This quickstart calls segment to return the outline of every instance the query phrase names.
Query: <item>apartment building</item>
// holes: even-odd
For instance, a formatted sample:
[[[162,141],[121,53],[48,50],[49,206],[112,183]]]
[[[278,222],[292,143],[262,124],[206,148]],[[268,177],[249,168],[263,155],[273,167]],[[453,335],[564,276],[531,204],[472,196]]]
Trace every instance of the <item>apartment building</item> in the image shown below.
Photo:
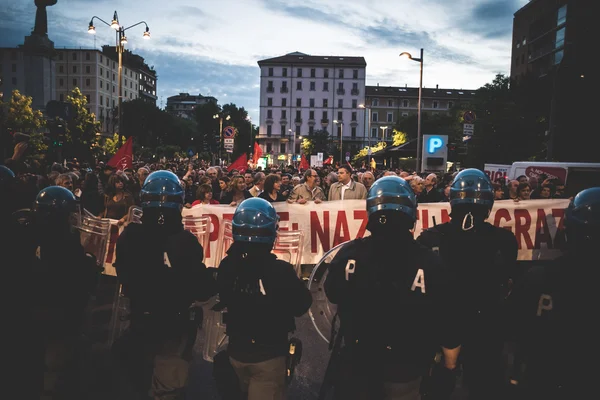
[[[356,153],[365,144],[365,111],[364,107],[366,63],[364,57],[328,56],[313,56],[298,52],[294,52],[282,56],[258,61],[260,69],[260,104],[259,133],[256,138],[264,153],[276,160],[290,160],[291,154],[300,154],[301,137],[322,129],[330,133],[334,142],[339,142],[341,135],[344,152]]]
[[[210,96],[202,96],[201,94],[195,95],[191,95],[188,93],[180,93],[177,95],[171,96],[167,98],[167,102],[166,111],[170,114],[177,117],[187,119],[194,119],[194,111],[196,107],[211,102],[217,105],[217,98]]]

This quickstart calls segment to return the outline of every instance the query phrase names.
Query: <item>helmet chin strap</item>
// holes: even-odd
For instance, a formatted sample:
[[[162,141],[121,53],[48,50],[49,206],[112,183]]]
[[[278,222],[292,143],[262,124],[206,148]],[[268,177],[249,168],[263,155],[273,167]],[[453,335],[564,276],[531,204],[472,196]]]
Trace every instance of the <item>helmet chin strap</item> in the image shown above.
[[[165,220],[164,215],[161,211],[160,215],[159,213],[158,224],[162,226],[163,224],[164,226]]]
[[[464,216],[462,224],[462,229],[463,231],[467,231],[473,229],[474,227],[474,218],[470,211]]]

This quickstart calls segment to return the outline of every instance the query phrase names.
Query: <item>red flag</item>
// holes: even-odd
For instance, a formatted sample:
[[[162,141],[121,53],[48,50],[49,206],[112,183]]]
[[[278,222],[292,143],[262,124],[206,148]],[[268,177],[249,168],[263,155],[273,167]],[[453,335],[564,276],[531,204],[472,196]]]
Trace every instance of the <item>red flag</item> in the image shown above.
[[[260,147],[256,141],[254,145],[253,156],[253,164],[257,164],[258,159],[262,156],[263,153],[261,148]]]
[[[299,168],[302,170],[307,170],[311,167],[310,166],[304,154],[302,154],[301,159],[301,160]]]
[[[132,168],[132,153],[133,137],[130,136],[122,146],[112,158],[108,161],[107,165],[114,167],[119,171],[121,171],[127,168]]]
[[[334,159],[332,155],[330,156],[324,161],[323,160],[323,165],[332,165]]]
[[[240,157],[233,162],[228,168],[228,171],[233,171],[231,170],[236,169],[242,174],[246,171],[247,167],[247,156],[244,152]]]

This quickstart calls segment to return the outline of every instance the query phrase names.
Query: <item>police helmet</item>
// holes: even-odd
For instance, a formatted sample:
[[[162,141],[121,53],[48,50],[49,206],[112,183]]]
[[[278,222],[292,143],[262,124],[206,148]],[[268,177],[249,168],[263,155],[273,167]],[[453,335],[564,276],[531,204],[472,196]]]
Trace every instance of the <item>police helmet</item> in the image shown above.
[[[160,170],[152,173],[147,177],[140,192],[140,200],[142,208],[168,208],[182,210],[184,201],[184,192],[179,179],[174,173],[164,170]]]
[[[0,184],[4,184],[11,181],[15,178],[15,175],[13,171],[7,167],[3,165],[0,165]]]
[[[572,200],[566,210],[565,219],[565,226],[568,238],[586,239],[590,239],[595,236],[596,238],[600,238],[600,187],[594,187],[580,191]]]
[[[368,191],[367,198],[367,211],[369,218],[373,214],[379,211],[388,211],[386,210],[398,211],[405,214],[411,219],[413,223],[416,221],[416,216],[417,202],[416,197],[409,183],[403,179],[397,176],[385,176],[375,181]]]
[[[455,177],[451,184],[450,193],[450,205],[453,206],[461,204],[472,204],[485,206],[488,210],[492,209],[494,202],[494,192],[492,184],[489,178],[485,173],[477,169],[471,168],[460,171]]]
[[[269,202],[261,198],[253,197],[245,200],[240,203],[235,211],[232,222],[232,232],[234,241],[247,242],[265,243],[274,244],[277,234],[279,218],[273,205]]]

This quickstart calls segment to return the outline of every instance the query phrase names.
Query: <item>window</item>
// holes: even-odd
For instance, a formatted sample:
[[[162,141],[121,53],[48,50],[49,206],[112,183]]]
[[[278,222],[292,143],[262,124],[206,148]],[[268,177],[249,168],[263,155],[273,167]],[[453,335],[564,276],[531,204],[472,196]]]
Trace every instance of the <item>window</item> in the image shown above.
[[[297,71],[297,77],[302,77],[302,68],[298,68]]]
[[[88,77],[86,80],[86,86],[89,87],[91,83],[91,81]]]
[[[409,101],[405,99],[405,100],[402,101],[403,106],[404,108],[408,108],[409,106]]]
[[[59,68],[59,73],[64,73],[64,66],[60,65]],[[17,71],[12,71],[15,72]]]
[[[393,100],[388,100],[387,103],[388,107],[393,107],[394,103],[393,105]]]
[[[310,110],[312,111],[309,111],[309,120],[314,120],[314,110]]]
[[[106,62],[106,66],[109,66],[109,59],[107,58]]]
[[[113,64],[112,68],[115,69],[116,67],[116,65],[114,61],[113,60]]]
[[[73,84],[73,87],[76,87],[77,85],[77,79],[76,78],[72,80]]]
[[[283,77],[287,77],[287,68],[282,68],[282,75]]]
[[[98,75],[103,76],[103,70],[101,66],[100,69],[100,74]]]
[[[273,81],[268,81],[267,92],[273,92],[273,90],[274,92]]]
[[[558,9],[557,16],[557,26],[561,26],[560,25],[565,23],[566,22],[567,10],[567,5],[563,5],[562,7]]]
[[[556,32],[555,37],[555,45],[554,47],[555,49],[560,48],[564,46],[565,32],[565,27],[563,27]]]
[[[372,112],[372,121],[374,122],[378,122],[378,112]]]
[[[352,138],[355,138],[356,136],[356,127],[352,126],[354,127],[351,127],[351,134]]]
[[[127,96],[127,92],[128,91],[124,90],[124,95],[125,99]]]
[[[338,111],[337,114],[337,120],[339,121],[343,121],[343,113],[342,111]]]
[[[269,97],[268,99],[267,97],[267,106],[272,106],[273,104],[273,98]]]
[[[103,57],[104,56],[100,55],[100,62],[103,62]]]
[[[387,115],[387,122],[393,122],[393,114],[392,112],[388,112]]]
[[[343,99],[338,99],[338,108],[343,108]]]
[[[113,75],[112,78],[113,82],[114,81],[116,80],[116,76],[115,73],[111,74]]]
[[[323,91],[328,91],[329,89],[328,82],[324,82],[323,85]]]
[[[301,91],[302,89],[302,81],[297,81],[297,86],[296,90],[297,90]]]
[[[86,94],[86,98],[88,105],[91,101],[91,98],[89,94],[87,96]]]
[[[272,143],[267,143],[266,145],[266,149],[267,153],[271,153],[272,151]],[[270,132],[268,132],[268,136],[270,136]]]
[[[323,111],[322,114],[322,118],[323,120],[327,120],[328,118],[328,116],[327,111]]]
[[[313,98],[309,99],[309,107],[315,107],[315,100],[316,99]]]
[[[358,79],[358,71],[359,70],[355,69],[353,71],[353,79]]]
[[[323,99],[322,107],[325,108],[329,107],[328,106],[328,99]]]
[[[287,119],[287,110],[281,110],[281,119]]]
[[[328,78],[329,76],[329,69],[324,69],[324,78]]]
[[[448,104],[448,108],[452,108],[454,105],[455,104],[451,101],[449,101]]]
[[[379,102],[377,98],[373,98],[375,99],[372,99],[372,106],[379,106]]]
[[[287,106],[287,98],[282,98],[282,105],[280,106],[285,107]]]
[[[286,90],[287,92],[287,81],[283,81],[282,84],[282,88]]]
[[[270,125],[267,125],[267,136],[271,136],[272,134],[272,125],[268,124]],[[267,145],[267,152],[269,152],[271,151],[270,147],[271,147],[269,142]]]
[[[353,82],[352,87],[352,89],[357,91],[358,89],[358,84],[357,82]]]
[[[437,109],[439,105],[438,101],[433,101],[433,108],[436,109]]]
[[[338,78],[344,78],[344,69],[338,69]]]
[[[280,143],[280,153],[286,154],[284,153],[286,153],[286,144],[284,143]],[[282,137],[284,134],[285,133],[282,133]],[[285,128],[285,127],[286,126],[282,127]]]
[[[315,83],[316,82],[312,81],[310,83],[310,89],[311,91],[315,91]]]
[[[63,78],[59,79],[59,86],[62,87],[63,87],[64,83],[63,79],[61,79]]]
[[[103,105],[103,97],[101,94],[99,97],[99,104],[102,105]]]
[[[315,78],[316,76],[316,70],[317,69],[313,68],[309,71],[311,71],[310,73],[310,77],[312,78]]]
[[[286,132],[286,125],[282,125],[284,124],[280,125],[280,132],[281,136],[285,136]]]
[[[59,60],[62,61],[63,59],[63,53],[59,53]]]
[[[73,52],[72,55],[72,60],[76,61],[77,59],[77,53]]]
[[[554,55],[554,63],[555,65],[561,62],[564,55],[564,50],[558,50]]]
[[[297,98],[296,101],[296,106],[298,107],[302,107],[302,100],[301,98]]]
[[[112,88],[112,92],[115,93],[115,85],[113,85]]]
[[[376,136],[377,138],[377,128],[371,128],[371,137],[375,138]]]
[[[90,54],[91,53],[87,52],[85,54],[87,62],[88,61],[91,59]]]
[[[298,121],[302,120],[301,119],[301,110],[296,110],[296,114],[295,119]]]
[[[352,117],[351,118],[352,121],[357,121],[357,112],[355,111],[354,110],[351,114]]]
[[[313,135],[314,133],[314,126],[309,126],[309,135]]]
[[[352,108],[357,108],[357,99],[353,99],[352,102]]]
[[[106,78],[109,79],[110,77],[109,71],[107,69],[106,74]]]
[[[296,125],[295,130],[296,135],[300,136],[299,135],[301,134],[301,127],[300,125]]]
[[[73,65],[72,67],[72,71],[74,74],[77,73],[77,66]]]

